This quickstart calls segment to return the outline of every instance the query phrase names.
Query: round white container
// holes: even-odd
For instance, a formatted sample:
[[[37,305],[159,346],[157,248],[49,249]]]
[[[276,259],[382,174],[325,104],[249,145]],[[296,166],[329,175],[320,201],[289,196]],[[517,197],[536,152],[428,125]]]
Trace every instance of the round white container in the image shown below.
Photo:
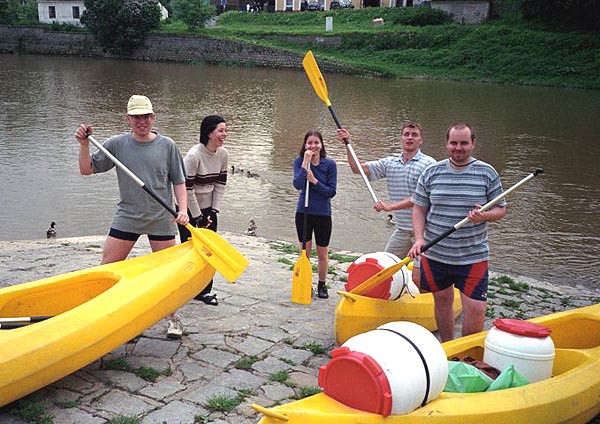
[[[319,384],[327,395],[351,407],[383,415],[395,415],[406,414],[438,397],[445,386],[448,374],[448,364],[446,355],[440,343],[433,334],[422,326],[409,322],[391,322],[371,331],[352,337],[339,348],[333,351],[331,361],[319,371]]]
[[[372,276],[385,269],[402,261],[396,255],[386,252],[376,252],[363,255],[354,261],[348,268],[348,278],[345,287],[345,291],[350,291]],[[403,266],[399,271],[386,281],[379,284],[364,294],[364,296],[388,300],[395,300],[404,294],[416,295],[420,292],[412,280],[412,271],[407,268],[407,266]]]
[[[551,330],[541,325],[514,319],[496,319],[485,340],[483,361],[488,364],[502,371],[511,365],[531,383],[551,378],[555,351],[555,347],[550,335]]]

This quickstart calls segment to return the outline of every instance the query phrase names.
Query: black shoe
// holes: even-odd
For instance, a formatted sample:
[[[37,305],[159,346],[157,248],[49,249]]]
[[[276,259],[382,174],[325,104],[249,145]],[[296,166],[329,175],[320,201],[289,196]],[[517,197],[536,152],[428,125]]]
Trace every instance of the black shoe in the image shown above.
[[[217,294],[200,294],[193,298],[197,300],[201,301],[208,305],[218,306]]]
[[[329,297],[327,288],[325,284],[319,284],[318,286],[317,293],[317,297],[319,298],[326,299]]]

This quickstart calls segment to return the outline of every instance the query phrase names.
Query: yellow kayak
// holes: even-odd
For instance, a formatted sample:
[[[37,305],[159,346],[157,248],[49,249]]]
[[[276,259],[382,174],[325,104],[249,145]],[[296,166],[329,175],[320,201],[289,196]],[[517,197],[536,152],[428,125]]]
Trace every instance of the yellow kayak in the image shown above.
[[[322,393],[294,402],[268,409],[256,405],[252,406],[264,415],[260,424],[327,424],[452,424],[475,423],[495,424],[518,423],[547,424],[567,423],[572,424],[587,423],[600,413],[600,304],[548,315],[529,320],[552,329],[551,335],[556,349],[552,372],[552,378],[515,388],[483,393],[444,393],[424,406],[404,415],[391,415],[387,417],[361,411],[345,406]],[[457,339],[443,344],[447,357],[469,355],[479,360],[483,359],[484,343],[487,332],[477,334]]]
[[[207,255],[237,262],[237,266],[233,273],[242,273],[248,261],[216,233],[207,234],[207,239],[212,243],[210,249],[197,239],[158,252],[124,261],[95,267],[0,289],[0,323],[6,323],[17,317],[34,318],[40,316],[52,316],[41,321],[11,329],[9,324],[1,324],[0,337],[0,407],[47,385],[87,365],[139,334],[182,306],[202,290],[214,276],[215,268],[205,259]]]
[[[434,314],[433,297],[431,293],[418,294],[414,297],[404,293],[398,300],[386,300],[363,296],[339,290],[340,300],[335,311],[334,329],[336,344],[341,345],[351,337],[374,329],[383,324],[394,321],[409,321],[420,325],[431,331],[438,330]],[[455,318],[461,313],[462,309],[459,291],[455,289],[453,309]]]

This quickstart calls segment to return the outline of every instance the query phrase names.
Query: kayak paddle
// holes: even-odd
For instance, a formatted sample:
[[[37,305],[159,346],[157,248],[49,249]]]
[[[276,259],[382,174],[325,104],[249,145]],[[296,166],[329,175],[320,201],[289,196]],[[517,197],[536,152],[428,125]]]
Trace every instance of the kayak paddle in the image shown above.
[[[192,241],[194,247],[206,261],[229,281],[232,282],[238,278],[248,265],[248,260],[224,239],[215,232],[202,228],[197,228],[188,223],[186,227],[192,234]],[[131,178],[145,191],[174,217],[177,217],[177,212],[161,198],[156,195],[145,183],[132,172],[91,135],[86,137],[117,166]]]
[[[293,270],[292,291],[291,300],[293,303],[304,304],[311,304],[312,274],[312,268],[306,252],[306,247],[308,216],[309,192],[309,181],[307,177],[304,204],[304,218],[302,250],[300,257],[294,266]]]
[[[398,263],[383,270],[372,276],[351,290],[350,293],[361,295],[367,292],[374,287],[390,278],[404,266],[413,260],[408,256]],[[543,169],[539,168],[526,177],[493,199],[478,210],[484,212],[502,200],[506,196],[537,175],[543,173]],[[421,253],[425,252],[433,246],[469,222],[468,216],[427,244],[421,249]]]
[[[324,102],[331,114],[337,128],[342,129],[342,126],[335,113],[329,100],[327,87],[324,79],[314,57],[313,53],[309,50],[305,56],[302,63],[309,80],[312,85],[314,90],[318,96]],[[362,178],[367,186],[374,203],[379,202],[358,159],[351,144],[349,139],[344,138],[344,142],[346,147],[358,169]]]

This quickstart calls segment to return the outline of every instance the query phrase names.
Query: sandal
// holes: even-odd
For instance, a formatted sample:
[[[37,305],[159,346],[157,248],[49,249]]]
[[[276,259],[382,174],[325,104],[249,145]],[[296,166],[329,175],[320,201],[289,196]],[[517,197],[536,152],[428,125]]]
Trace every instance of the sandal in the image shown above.
[[[206,294],[197,297],[197,300],[200,300],[206,304],[209,305],[217,306],[218,304],[217,295],[215,294]]]

